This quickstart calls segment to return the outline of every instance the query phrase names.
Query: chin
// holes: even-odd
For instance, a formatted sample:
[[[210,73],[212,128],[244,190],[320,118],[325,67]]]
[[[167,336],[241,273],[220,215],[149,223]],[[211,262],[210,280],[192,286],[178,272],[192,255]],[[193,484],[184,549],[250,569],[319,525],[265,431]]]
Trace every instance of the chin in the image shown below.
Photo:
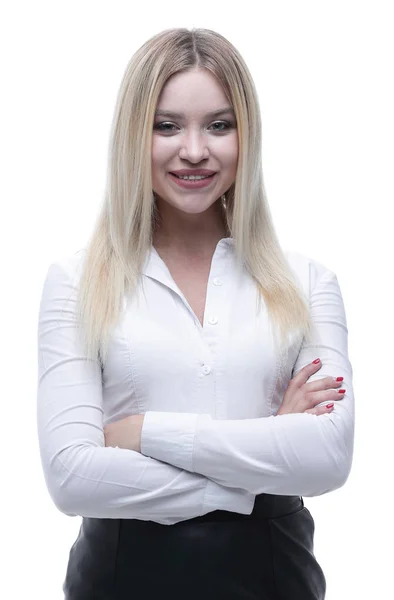
[[[173,207],[186,214],[201,214],[207,211],[213,204],[212,202],[211,204],[205,205],[200,204],[198,205],[177,205],[171,204]]]
[[[204,198],[203,194],[200,194],[200,198],[196,193],[194,197],[183,194],[179,201],[170,200],[166,199],[170,196],[174,196],[173,192],[167,195],[160,195],[160,193],[155,192],[158,206],[166,205],[188,214],[199,214],[204,212],[214,205],[217,200],[216,196],[212,199]]]

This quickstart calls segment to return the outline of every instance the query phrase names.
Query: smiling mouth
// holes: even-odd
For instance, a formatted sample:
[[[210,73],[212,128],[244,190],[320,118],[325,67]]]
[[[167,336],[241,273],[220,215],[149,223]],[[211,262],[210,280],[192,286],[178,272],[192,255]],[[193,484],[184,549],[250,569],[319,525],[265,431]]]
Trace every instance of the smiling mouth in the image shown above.
[[[212,173],[212,175],[206,176],[196,176],[196,180],[194,177],[191,179],[189,177],[179,176],[176,174],[171,172],[170,174],[178,178],[178,179],[182,179],[188,181],[202,180],[205,179],[213,177],[216,173]]]
[[[201,178],[193,179],[185,179],[169,171],[169,177],[173,178],[173,182],[177,185],[178,188],[182,188],[188,190],[194,190],[205,189],[213,186],[216,181],[217,181],[216,176],[219,174],[216,172],[209,176],[205,176]]]

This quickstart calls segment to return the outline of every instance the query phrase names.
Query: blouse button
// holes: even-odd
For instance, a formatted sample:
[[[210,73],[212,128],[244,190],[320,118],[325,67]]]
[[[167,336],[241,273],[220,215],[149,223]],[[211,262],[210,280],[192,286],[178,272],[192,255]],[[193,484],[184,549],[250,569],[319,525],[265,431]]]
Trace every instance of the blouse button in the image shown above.
[[[213,325],[217,323],[218,322],[218,318],[214,316],[212,316],[210,317],[208,322]]]
[[[204,365],[202,369],[202,372],[206,375],[208,375],[211,371],[211,367],[208,365]]]
[[[213,284],[217,286],[223,285],[221,284],[223,283],[221,279],[216,277],[216,278],[213,279]]]

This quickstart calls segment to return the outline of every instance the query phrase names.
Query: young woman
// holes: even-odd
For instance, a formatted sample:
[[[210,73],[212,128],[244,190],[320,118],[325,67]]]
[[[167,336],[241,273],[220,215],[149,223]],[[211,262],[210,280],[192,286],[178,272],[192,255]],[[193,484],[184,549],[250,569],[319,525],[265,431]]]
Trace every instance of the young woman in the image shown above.
[[[276,236],[264,190],[261,163],[261,122],[257,95],[250,73],[236,49],[220,34],[207,29],[170,29],[150,38],[132,57],[121,84],[113,122],[104,203],[87,248],[50,264],[41,297],[38,338],[39,353],[38,428],[41,458],[49,493],[58,509],[69,516],[83,516],[79,535],[72,547],[63,588],[66,600],[154,600],[162,596],[177,600],[323,600],[327,582],[313,552],[314,522],[302,496],[319,496],[341,487],[348,478],[353,457],[354,407],[351,365],[348,358],[346,318],[337,275],[319,262],[294,251],[283,251]]]

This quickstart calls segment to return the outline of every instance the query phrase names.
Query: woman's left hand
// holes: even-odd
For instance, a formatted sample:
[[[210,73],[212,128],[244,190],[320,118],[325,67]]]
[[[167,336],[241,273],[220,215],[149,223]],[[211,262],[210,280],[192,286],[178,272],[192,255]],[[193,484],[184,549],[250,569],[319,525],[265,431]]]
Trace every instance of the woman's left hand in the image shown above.
[[[141,433],[144,417],[143,413],[142,415],[132,415],[118,421],[112,422],[104,427],[105,445],[106,447],[110,446],[133,450],[137,452],[141,452]]]

